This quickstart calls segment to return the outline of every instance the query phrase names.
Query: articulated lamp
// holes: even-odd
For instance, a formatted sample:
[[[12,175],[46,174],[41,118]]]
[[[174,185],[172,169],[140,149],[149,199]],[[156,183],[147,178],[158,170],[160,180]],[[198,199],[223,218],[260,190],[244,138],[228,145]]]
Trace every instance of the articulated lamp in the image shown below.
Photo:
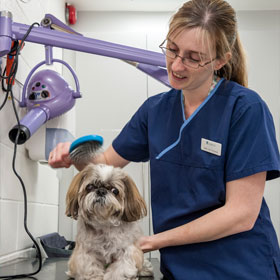
[[[80,92],[78,79],[73,70],[66,62],[52,57],[52,47],[56,47],[121,59],[125,61],[169,87],[165,63],[165,58],[163,54],[155,52],[108,42],[85,37],[76,32],[53,16],[49,14],[47,14],[39,27],[34,27],[24,41],[45,45],[45,49],[46,59],[35,66],[29,74],[25,82],[20,103],[20,107],[26,107],[28,112],[20,121],[20,123],[12,128],[9,133],[10,140],[14,143],[18,130],[20,130],[20,136],[18,140],[18,144],[23,144],[46,122],[63,114],[72,108],[75,103],[75,99],[81,97]],[[10,53],[12,40],[22,40],[30,26],[13,22],[11,13],[3,10],[0,14],[0,57]],[[61,75],[54,71],[48,69],[35,72],[40,66],[53,64],[53,62],[61,63],[69,69],[75,79],[76,91],[71,88]]]

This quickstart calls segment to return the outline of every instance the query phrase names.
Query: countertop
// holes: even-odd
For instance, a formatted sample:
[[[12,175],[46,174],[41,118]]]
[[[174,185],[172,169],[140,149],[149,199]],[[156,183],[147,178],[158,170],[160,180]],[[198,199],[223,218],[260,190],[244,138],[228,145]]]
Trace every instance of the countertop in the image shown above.
[[[68,258],[47,258],[43,263],[41,271],[37,274],[31,277],[27,278],[16,278],[21,279],[50,280],[66,280],[71,279],[66,275]],[[36,270],[38,266],[38,259],[18,259],[8,263],[0,264],[0,276],[12,275],[19,274],[24,274],[29,273]],[[140,277],[139,280],[143,279],[148,280],[152,279],[156,280],[160,280],[162,278],[162,274],[160,272],[158,259],[150,259],[154,269],[154,278],[148,277]],[[0,279],[5,279],[4,277]]]

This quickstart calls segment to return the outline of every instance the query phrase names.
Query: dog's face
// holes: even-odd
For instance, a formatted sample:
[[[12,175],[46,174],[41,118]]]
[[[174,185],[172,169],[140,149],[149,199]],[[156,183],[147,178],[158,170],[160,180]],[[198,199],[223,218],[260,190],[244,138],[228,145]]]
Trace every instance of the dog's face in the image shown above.
[[[108,223],[112,223],[116,224],[119,221],[132,222],[141,218],[147,214],[146,206],[144,200],[140,195],[136,186],[132,179],[119,168],[115,168],[111,166],[100,164],[96,165],[90,163],[88,166],[75,176],[69,188],[66,199],[66,215],[70,216],[75,219],[79,217],[83,219],[86,223],[93,225],[97,223],[101,224]]]

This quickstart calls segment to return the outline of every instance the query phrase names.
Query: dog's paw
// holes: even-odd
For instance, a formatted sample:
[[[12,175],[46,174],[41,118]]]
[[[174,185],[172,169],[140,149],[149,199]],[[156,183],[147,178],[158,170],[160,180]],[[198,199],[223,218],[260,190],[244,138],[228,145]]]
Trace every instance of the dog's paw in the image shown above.
[[[139,276],[143,276],[147,277],[148,276],[153,277],[154,273],[153,274],[153,269],[152,265],[150,261],[146,259],[144,259],[143,267],[142,268],[139,272]]]
[[[118,274],[105,274],[104,279],[105,280],[137,280],[139,279],[138,276],[134,275],[129,275],[129,276],[122,273]]]
[[[69,278],[70,279],[75,279],[74,275],[73,275],[69,270],[65,272],[66,274]]]

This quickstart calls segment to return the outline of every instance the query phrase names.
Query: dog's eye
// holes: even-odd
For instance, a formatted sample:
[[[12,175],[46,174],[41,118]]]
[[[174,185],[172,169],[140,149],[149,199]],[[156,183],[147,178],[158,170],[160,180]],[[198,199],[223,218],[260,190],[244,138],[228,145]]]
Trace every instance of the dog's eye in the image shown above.
[[[91,191],[95,189],[93,188],[95,188],[93,184],[88,184],[86,187],[86,191],[90,192]]]
[[[118,195],[119,194],[119,190],[115,188],[112,188],[111,190],[114,195]]]

